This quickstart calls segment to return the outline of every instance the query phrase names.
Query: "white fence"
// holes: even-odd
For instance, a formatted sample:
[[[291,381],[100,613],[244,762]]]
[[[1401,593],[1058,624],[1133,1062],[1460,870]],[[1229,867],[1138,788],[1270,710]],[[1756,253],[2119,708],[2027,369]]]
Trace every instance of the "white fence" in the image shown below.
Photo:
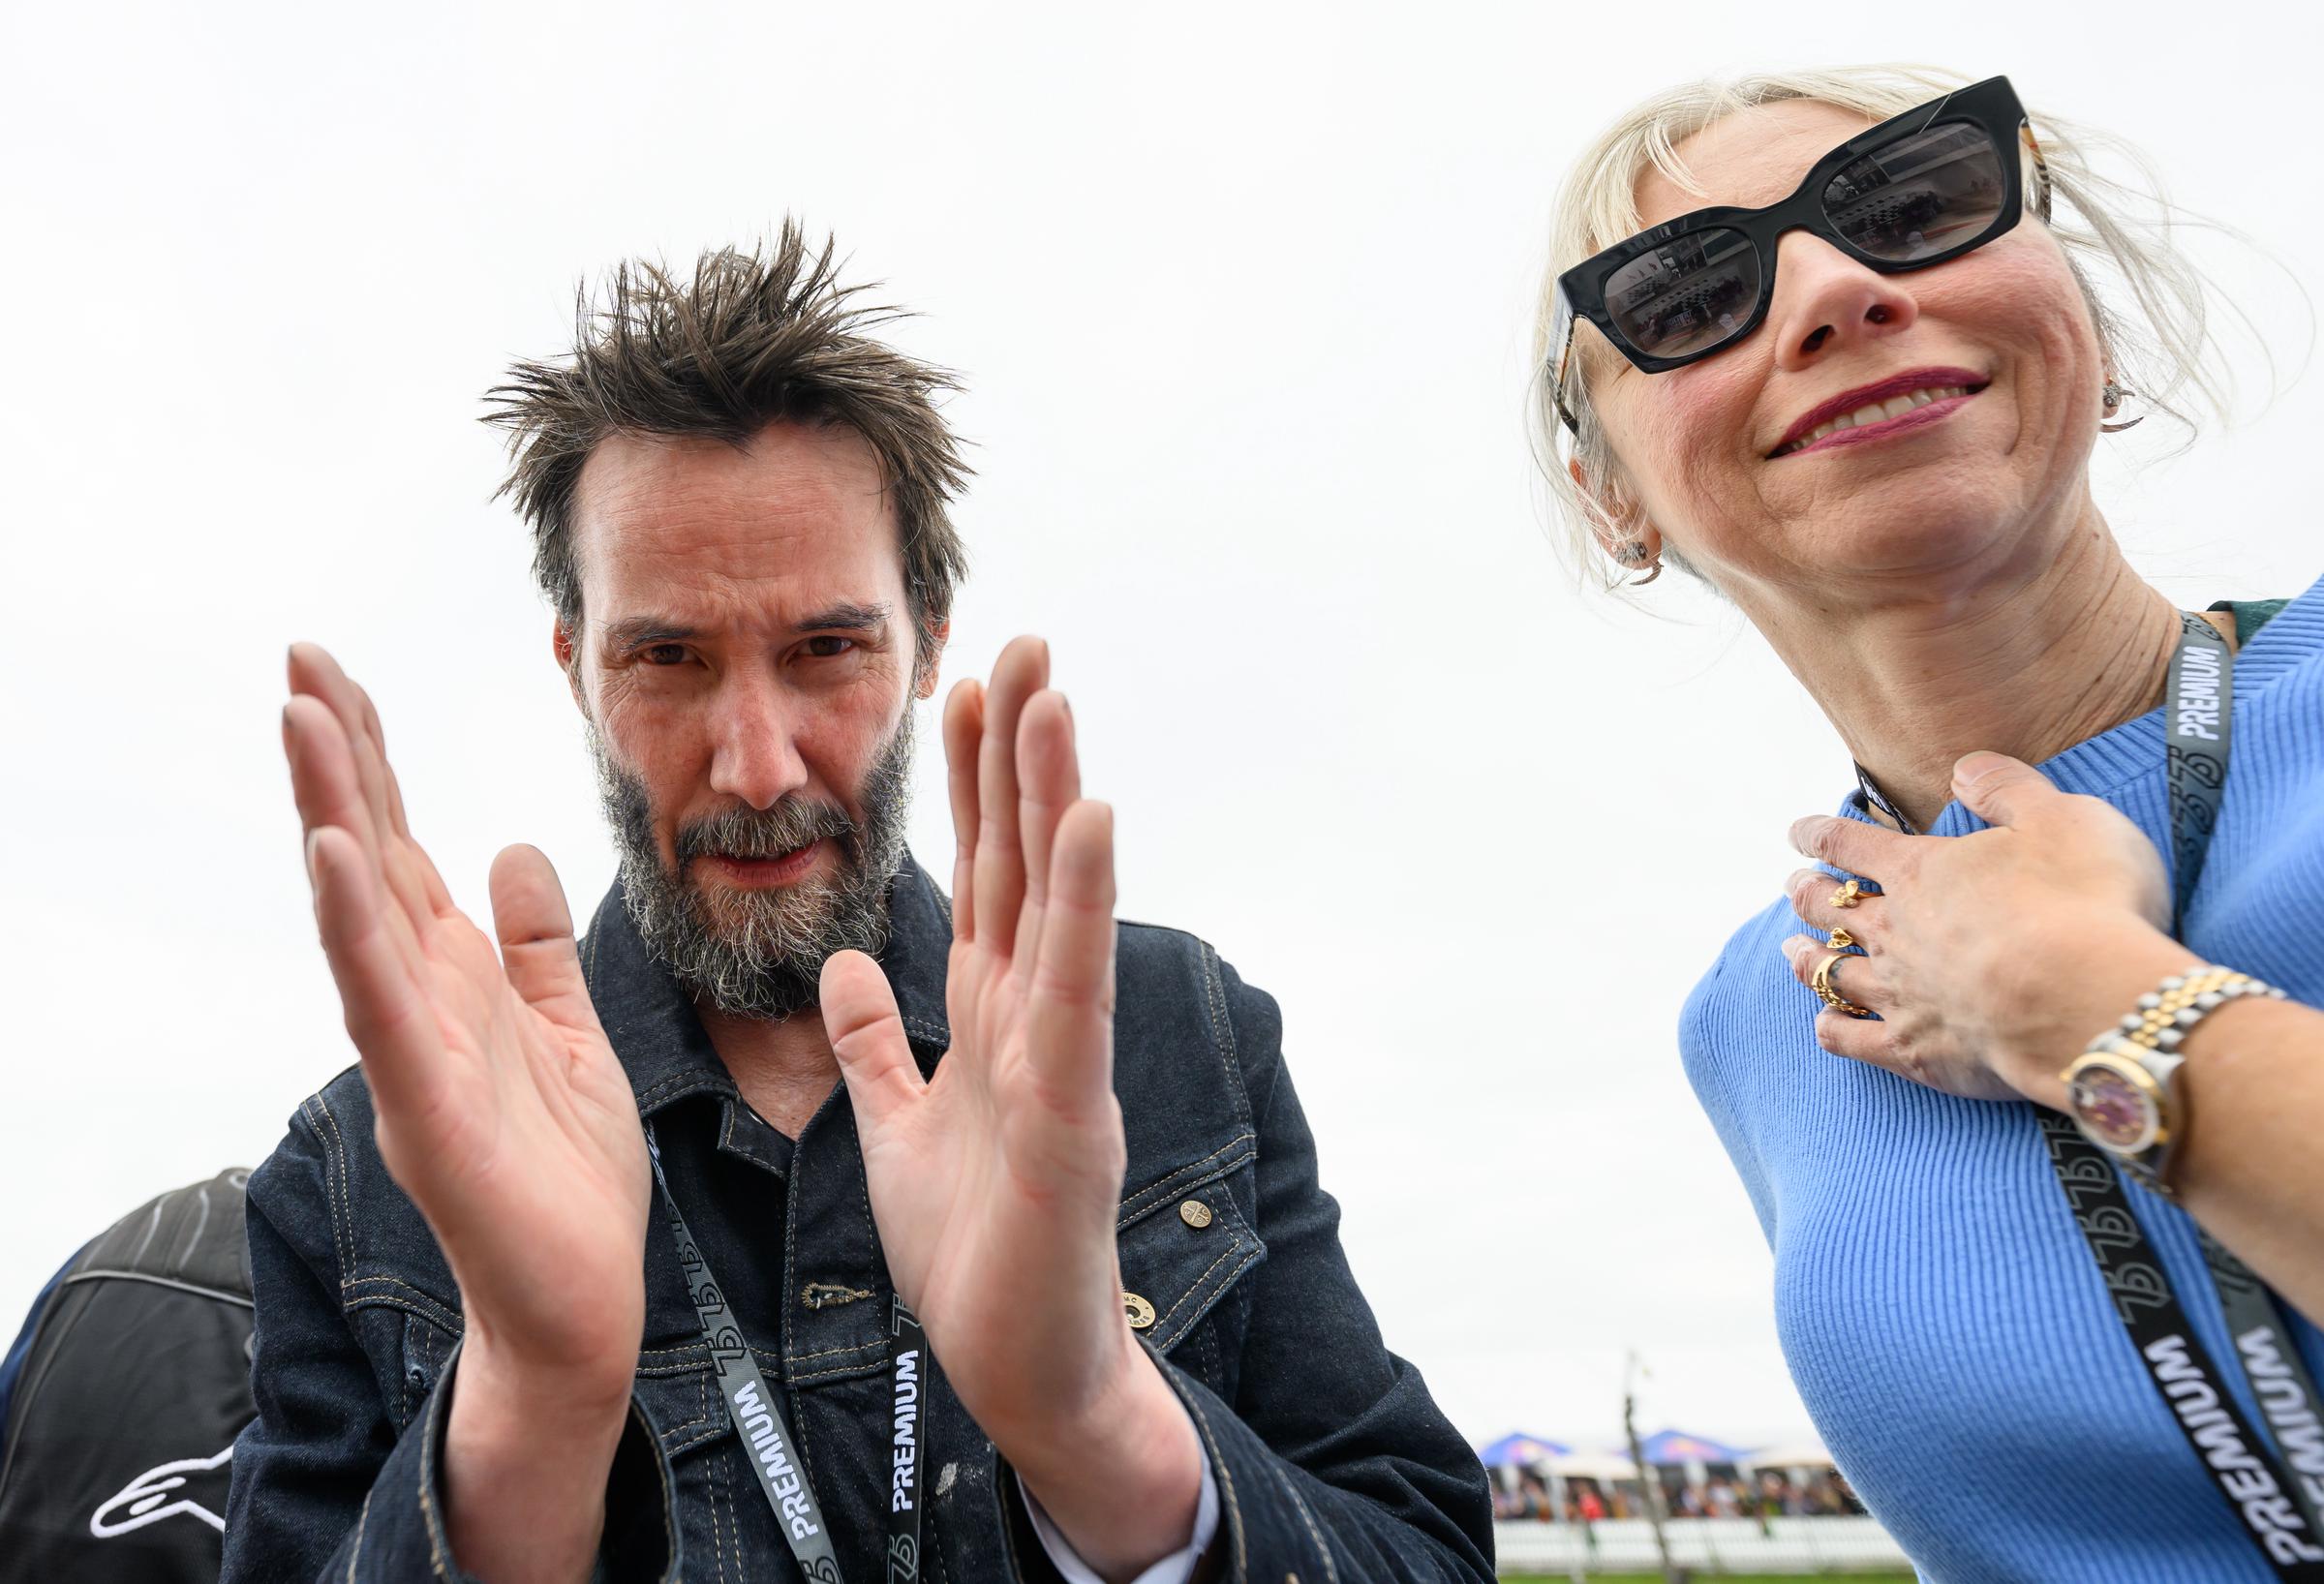
[[[1765,1531],[1756,1518],[1674,1518],[1665,1525],[1674,1564],[1711,1576],[1721,1573],[1911,1570],[1903,1550],[1876,1521],[1867,1517],[1782,1517],[1769,1519]],[[1656,1573],[1662,1566],[1648,1522],[1627,1518],[1582,1526],[1536,1521],[1508,1521],[1495,1524],[1500,1573],[1529,1573],[1563,1578],[1608,1572]]]

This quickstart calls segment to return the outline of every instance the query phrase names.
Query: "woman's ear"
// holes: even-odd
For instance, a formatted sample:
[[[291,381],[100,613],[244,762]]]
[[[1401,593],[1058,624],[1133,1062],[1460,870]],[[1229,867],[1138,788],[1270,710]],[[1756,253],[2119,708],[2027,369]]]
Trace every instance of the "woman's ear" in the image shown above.
[[[1662,535],[1639,508],[1611,481],[1594,485],[1578,459],[1569,459],[1568,470],[1576,487],[1594,504],[1597,522],[1597,538],[1600,550],[1627,571],[1646,574],[1635,581],[1647,582],[1660,573],[1663,549]]]

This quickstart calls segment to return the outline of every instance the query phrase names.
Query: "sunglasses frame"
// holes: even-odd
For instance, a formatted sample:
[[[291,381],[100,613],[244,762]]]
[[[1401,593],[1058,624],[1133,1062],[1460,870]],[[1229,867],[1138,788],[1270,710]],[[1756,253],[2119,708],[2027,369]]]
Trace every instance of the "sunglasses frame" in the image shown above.
[[[1718,206],[1693,211],[1632,236],[1562,273],[1557,280],[1549,375],[1553,403],[1567,428],[1578,434],[1579,423],[1563,397],[1578,320],[1585,318],[1640,372],[1664,373],[1728,350],[1763,323],[1775,291],[1777,244],[1790,230],[1807,229],[1867,267],[1890,275],[1944,263],[2013,229],[2025,213],[2025,168],[2030,162],[2034,174],[2034,213],[2046,223],[2051,215],[2050,175],[2022,106],[2006,76],[1995,76],[1924,104],[1867,130],[1825,154],[1788,198],[1762,208]],[[1997,154],[2005,188],[1996,221],[1977,236],[1921,259],[1886,259],[1861,251],[1840,233],[1823,207],[1823,190],[1846,166],[1897,139],[1942,122],[1971,122],[1986,132]],[[1713,346],[1678,356],[1657,356],[1635,347],[1616,327],[1604,296],[1604,285],[1622,265],[1692,232],[1716,228],[1739,231],[1751,242],[1760,268],[1761,286],[1747,323]]]

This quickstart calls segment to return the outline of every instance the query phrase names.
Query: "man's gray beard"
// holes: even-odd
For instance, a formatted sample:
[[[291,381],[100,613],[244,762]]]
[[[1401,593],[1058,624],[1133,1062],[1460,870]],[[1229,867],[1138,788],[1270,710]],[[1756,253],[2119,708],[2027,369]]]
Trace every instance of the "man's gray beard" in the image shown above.
[[[772,1020],[816,1005],[820,971],[830,957],[848,949],[876,955],[886,944],[889,926],[887,888],[903,862],[913,740],[909,706],[864,782],[861,824],[835,806],[787,795],[766,811],[734,807],[683,827],[676,834],[677,868],[665,867],[657,843],[652,804],[642,779],[615,763],[593,722],[588,735],[606,813],[617,844],[625,906],[647,946],[691,994],[728,1016]],[[839,872],[770,890],[698,887],[685,878],[690,862],[709,854],[756,859],[780,856],[822,838],[832,840]]]

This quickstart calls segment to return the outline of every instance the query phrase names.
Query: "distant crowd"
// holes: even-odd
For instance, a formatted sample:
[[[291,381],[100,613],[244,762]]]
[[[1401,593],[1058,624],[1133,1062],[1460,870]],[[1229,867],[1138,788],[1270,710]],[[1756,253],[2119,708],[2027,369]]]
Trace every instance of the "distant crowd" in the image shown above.
[[[1775,1470],[1711,1477],[1700,1482],[1664,1479],[1664,1515],[1673,1518],[1725,1517],[1838,1516],[1862,1514],[1865,1510],[1843,1477],[1835,1469],[1805,1471],[1796,1478]],[[1565,1481],[1563,1514],[1545,1479],[1532,1472],[1516,1471],[1513,1481],[1506,1471],[1495,1482],[1494,1505],[1497,1519],[1580,1522],[1646,1517],[1643,1487],[1635,1481],[1605,1481],[1580,1477]]]

